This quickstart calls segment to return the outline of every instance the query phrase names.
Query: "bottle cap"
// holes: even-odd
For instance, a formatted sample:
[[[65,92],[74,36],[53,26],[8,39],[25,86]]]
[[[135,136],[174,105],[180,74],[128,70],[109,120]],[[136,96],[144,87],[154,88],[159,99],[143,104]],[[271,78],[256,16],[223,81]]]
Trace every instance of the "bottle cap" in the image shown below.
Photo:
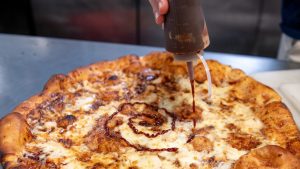
[[[179,54],[181,55],[175,54],[174,59],[175,57],[175,60],[188,62],[193,61],[198,59],[197,54],[198,53],[195,53],[191,54],[181,54],[183,55]]]

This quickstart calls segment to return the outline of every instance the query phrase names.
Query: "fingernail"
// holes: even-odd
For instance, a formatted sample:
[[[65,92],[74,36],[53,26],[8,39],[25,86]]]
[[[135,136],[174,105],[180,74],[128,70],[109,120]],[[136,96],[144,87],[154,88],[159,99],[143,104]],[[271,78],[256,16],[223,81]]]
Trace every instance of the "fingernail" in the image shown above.
[[[159,1],[158,5],[159,9],[161,9],[163,4],[162,5],[162,1]]]
[[[155,13],[155,19],[157,20],[159,16],[159,15],[156,11]]]

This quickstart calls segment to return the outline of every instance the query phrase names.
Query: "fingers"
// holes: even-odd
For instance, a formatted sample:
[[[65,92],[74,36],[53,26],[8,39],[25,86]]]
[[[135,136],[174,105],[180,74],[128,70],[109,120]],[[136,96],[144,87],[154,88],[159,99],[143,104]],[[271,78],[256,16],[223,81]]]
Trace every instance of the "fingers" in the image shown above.
[[[154,13],[157,13],[159,9],[158,6],[157,0],[149,0],[150,3],[152,7]]]
[[[158,24],[162,24],[164,21],[164,16],[167,12],[169,7],[168,2],[168,0],[149,0],[150,3],[152,7],[155,18],[155,22]]]
[[[158,0],[158,4],[159,14],[161,15],[165,15],[168,11],[169,6],[168,1],[169,0]]]
[[[162,15],[157,15],[159,16],[155,16],[155,20],[156,24],[160,24],[159,25],[163,23],[164,21],[164,16]]]

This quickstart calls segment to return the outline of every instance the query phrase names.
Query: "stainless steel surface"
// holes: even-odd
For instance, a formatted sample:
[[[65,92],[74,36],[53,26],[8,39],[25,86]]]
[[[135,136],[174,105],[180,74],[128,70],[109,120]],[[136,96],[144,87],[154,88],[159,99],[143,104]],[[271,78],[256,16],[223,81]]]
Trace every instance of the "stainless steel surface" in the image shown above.
[[[42,90],[43,86],[51,75],[59,73],[66,73],[77,67],[86,65],[97,61],[113,59],[123,55],[130,54],[144,55],[152,51],[164,50],[163,48],[159,48],[140,46],[105,43],[101,43],[82,41],[66,40],[47,38],[37,37],[19,36],[0,34],[0,117],[1,117],[13,110],[14,107],[24,100]],[[249,73],[259,72],[269,70],[276,70],[300,68],[300,64],[288,62],[279,61],[272,59],[256,57],[247,57],[240,55],[213,53],[206,52],[204,57],[216,59],[223,63],[232,65],[234,67],[240,68]]]

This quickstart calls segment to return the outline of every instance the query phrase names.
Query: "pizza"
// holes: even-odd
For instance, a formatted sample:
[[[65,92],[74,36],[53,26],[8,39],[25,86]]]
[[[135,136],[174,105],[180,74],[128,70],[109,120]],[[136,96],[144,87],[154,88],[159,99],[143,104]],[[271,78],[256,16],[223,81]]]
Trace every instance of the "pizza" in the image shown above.
[[[142,169],[146,168],[159,169],[194,169],[198,168],[209,169],[242,169],[269,168],[295,169],[300,168],[300,135],[292,116],[287,107],[282,103],[279,95],[272,89],[254,80],[242,71],[212,60],[207,60],[212,79],[212,97],[209,99],[205,97],[208,91],[205,70],[201,63],[195,63],[195,111],[192,105],[193,100],[185,63],[175,61],[172,54],[165,52],[154,52],[142,57],[127,55],[113,61],[106,61],[100,62],[76,69],[66,75],[60,74],[51,77],[42,91],[22,103],[0,121],[0,149],[3,168],[10,169],[111,169],[117,168],[126,169]]]

